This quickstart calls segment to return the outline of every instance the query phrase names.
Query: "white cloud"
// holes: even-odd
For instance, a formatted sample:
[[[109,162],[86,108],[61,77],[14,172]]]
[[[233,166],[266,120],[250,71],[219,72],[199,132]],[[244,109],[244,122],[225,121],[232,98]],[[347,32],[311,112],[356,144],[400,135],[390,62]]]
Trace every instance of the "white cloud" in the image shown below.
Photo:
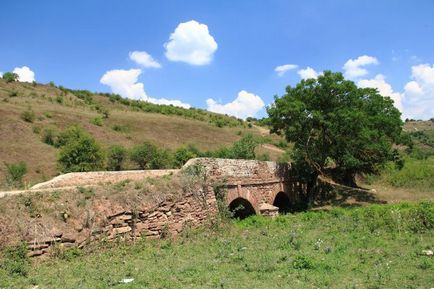
[[[296,69],[298,66],[294,64],[284,64],[286,65],[281,65],[276,67],[274,70],[278,75],[280,77],[284,75],[287,71],[294,69]]]
[[[385,81],[385,77],[381,74],[377,74],[374,79],[365,79],[358,81],[357,85],[360,87],[364,88],[368,87],[373,88],[377,88],[379,92],[382,96],[389,96],[394,102],[395,107],[399,109],[402,113],[403,109],[402,100],[402,96],[399,92],[394,92],[392,86],[388,83]]]
[[[148,97],[144,89],[143,83],[138,82],[138,78],[143,71],[140,69],[131,69],[127,70],[112,70],[108,71],[104,74],[100,80],[101,83],[110,87],[113,93],[115,93],[127,98],[146,101],[157,104],[161,104],[172,105],[186,108],[190,108],[190,105],[182,102],[179,100],[158,99],[150,97]]]
[[[161,64],[159,63],[155,60],[153,58],[151,55],[144,51],[134,51],[129,53],[129,58],[133,61],[142,66],[146,68],[161,68]]]
[[[218,47],[217,43],[209,32],[207,25],[196,22],[198,21],[191,20],[191,21],[180,23],[175,30],[170,36],[168,42],[164,44],[166,51],[165,56],[172,61],[176,61],[185,62],[192,65],[205,65],[211,62],[214,54]]]
[[[302,69],[297,72],[302,79],[304,79],[317,78],[320,74],[314,70],[314,69],[310,67],[306,67],[305,69]]]
[[[238,94],[237,98],[230,103],[222,104],[217,103],[214,99],[207,99],[206,103],[207,103],[208,110],[213,112],[231,115],[240,118],[252,117],[264,107],[264,102],[259,96],[248,92],[242,89]]]
[[[378,60],[375,57],[364,55],[354,59],[350,59],[345,63],[343,67],[345,76],[347,78],[354,78],[363,76],[368,74],[368,72],[364,67],[364,66],[374,64],[378,64]]]
[[[419,118],[426,119],[434,116],[434,65],[426,64],[412,66],[411,81],[406,84],[404,88],[403,98],[405,110],[404,117],[413,118]]]
[[[24,67],[16,67],[13,71],[14,74],[15,72],[18,76],[18,81],[23,82],[31,82],[35,81],[35,73],[28,67],[26,66],[22,66]]]

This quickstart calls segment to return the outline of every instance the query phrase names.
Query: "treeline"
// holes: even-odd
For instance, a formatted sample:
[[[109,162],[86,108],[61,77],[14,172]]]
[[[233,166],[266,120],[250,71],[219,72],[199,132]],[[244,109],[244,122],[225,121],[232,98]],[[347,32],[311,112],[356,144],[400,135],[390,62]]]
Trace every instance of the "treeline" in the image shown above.
[[[49,136],[43,139],[43,141],[60,149],[58,160],[59,169],[63,172],[80,172],[104,170],[143,169],[162,169],[179,168],[186,163],[189,159],[199,157],[211,157],[237,159],[250,159],[269,160],[268,154],[257,155],[255,152],[256,147],[261,143],[261,139],[250,134],[246,135],[229,147],[223,147],[214,151],[201,151],[193,145],[189,145],[183,146],[174,151],[162,148],[150,142],[145,142],[128,149],[118,144],[112,145],[107,148],[103,148],[88,132],[81,128],[73,125],[57,135],[50,132]]]
[[[155,104],[140,100],[136,100],[125,98],[117,94],[109,93],[93,93],[87,90],[77,90],[65,88],[62,86],[57,86],[63,93],[71,93],[89,105],[93,105],[99,111],[100,106],[95,102],[93,96],[96,95],[100,95],[108,98],[113,103],[117,103],[128,107],[133,110],[151,113],[157,113],[165,115],[174,115],[201,121],[205,121],[218,127],[235,127],[240,126],[245,127],[249,126],[249,123],[232,116],[214,113],[203,109],[195,108],[184,108],[171,105]]]

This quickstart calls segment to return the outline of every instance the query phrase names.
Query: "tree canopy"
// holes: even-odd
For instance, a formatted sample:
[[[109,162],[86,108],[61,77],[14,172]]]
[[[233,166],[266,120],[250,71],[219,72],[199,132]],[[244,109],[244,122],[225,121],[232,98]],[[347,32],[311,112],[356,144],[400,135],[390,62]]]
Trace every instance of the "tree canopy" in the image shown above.
[[[324,174],[326,169],[331,168],[340,176],[340,180],[347,184],[354,184],[354,177],[356,173],[378,173],[388,160],[396,160],[396,152],[392,148],[393,143],[399,142],[403,124],[399,110],[395,108],[391,99],[383,96],[376,89],[370,88],[358,88],[353,81],[345,80],[341,73],[334,73],[326,71],[316,79],[303,80],[294,87],[288,86],[285,95],[275,98],[275,102],[267,109],[272,132],[285,135],[287,141],[294,143],[293,159],[295,163],[313,176]]]

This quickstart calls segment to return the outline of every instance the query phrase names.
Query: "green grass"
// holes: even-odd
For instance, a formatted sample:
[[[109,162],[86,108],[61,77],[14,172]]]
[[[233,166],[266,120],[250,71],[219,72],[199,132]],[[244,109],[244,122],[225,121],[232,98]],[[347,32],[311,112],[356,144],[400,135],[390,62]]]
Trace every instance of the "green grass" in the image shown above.
[[[256,216],[247,219],[187,232],[175,240],[150,241],[144,240],[131,244],[122,242],[102,244],[82,252],[72,251],[49,260],[28,264],[24,271],[16,269],[16,264],[10,267],[19,273],[10,274],[7,266],[0,266],[0,288],[30,288],[34,285],[44,288],[431,288],[434,283],[434,258],[421,254],[424,249],[432,249],[434,237],[434,203],[420,203],[418,204],[378,205],[354,209],[335,209],[328,211],[310,212],[281,216],[274,220]],[[133,282],[126,284],[119,283],[123,278],[134,278]]]
[[[372,176],[368,178],[368,183],[379,183],[398,188],[402,188],[414,190],[434,192],[434,156],[432,156],[421,160],[410,157],[405,157],[405,165],[400,171],[391,164],[385,169],[380,176],[374,177]]]

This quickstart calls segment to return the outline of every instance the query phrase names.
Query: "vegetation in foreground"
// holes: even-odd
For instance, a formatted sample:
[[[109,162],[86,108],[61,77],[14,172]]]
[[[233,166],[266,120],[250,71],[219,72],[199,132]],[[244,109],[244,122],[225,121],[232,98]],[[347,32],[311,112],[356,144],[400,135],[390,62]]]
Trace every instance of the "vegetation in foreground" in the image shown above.
[[[329,211],[314,211],[281,216],[274,220],[256,216],[241,220],[212,225],[208,228],[186,231],[180,238],[155,241],[140,240],[133,244],[118,242],[102,244],[84,251],[59,251],[52,259],[43,261],[27,260],[19,249],[4,251],[0,271],[0,288],[30,288],[38,284],[40,288],[431,288],[434,283],[434,258],[426,255],[425,250],[432,250],[434,235],[434,204],[429,202],[415,204],[377,205],[353,209],[333,209]]]

